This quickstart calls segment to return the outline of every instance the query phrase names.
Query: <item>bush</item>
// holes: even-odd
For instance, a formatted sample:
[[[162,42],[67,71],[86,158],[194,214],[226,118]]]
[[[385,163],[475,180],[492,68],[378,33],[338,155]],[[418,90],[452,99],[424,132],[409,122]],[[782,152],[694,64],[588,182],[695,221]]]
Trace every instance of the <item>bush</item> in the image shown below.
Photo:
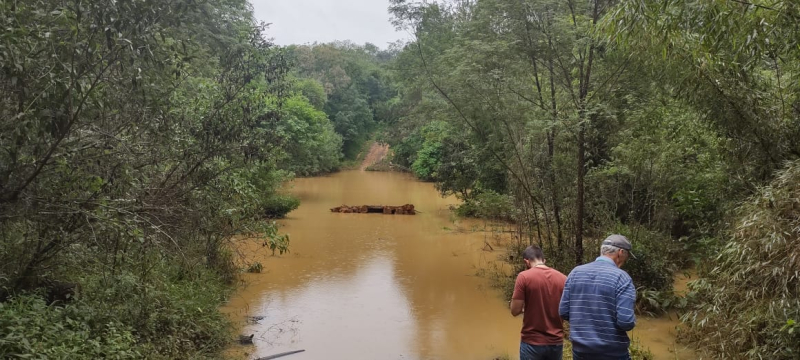
[[[93,308],[84,304],[77,304],[64,307],[47,306],[41,297],[34,295],[17,296],[0,304],[0,358],[79,359],[134,359],[143,357],[130,328],[121,323],[113,321],[101,322],[94,319],[95,313]]]
[[[157,271],[149,281],[145,281],[139,276],[129,273],[118,276],[113,285],[99,278],[91,278],[86,281],[86,303],[96,308],[100,319],[107,318],[122,322],[134,329],[140,343],[147,344],[153,353],[145,357],[176,358],[193,358],[212,355],[221,350],[227,345],[229,338],[229,324],[227,318],[216,309],[225,301],[228,289],[216,272],[204,268],[190,269],[175,267],[168,264],[158,264]]]
[[[187,268],[151,258],[148,262],[149,272],[145,277],[135,271],[121,270],[115,276],[90,275],[81,279],[83,289],[81,298],[61,306],[46,306],[44,299],[36,294],[19,294],[0,304],[0,358],[4,358],[105,359],[179,359],[212,357],[226,346],[230,339],[228,319],[216,309],[224,302],[228,288],[217,273],[203,267]]]
[[[479,193],[465,200],[463,204],[458,207],[455,211],[457,215],[464,217],[470,217],[500,220],[513,221],[517,211],[511,196],[497,193],[493,191],[490,190]]]
[[[289,195],[274,194],[265,201],[264,206],[264,215],[268,218],[284,218],[289,213],[299,207],[301,201],[297,198]]]
[[[397,144],[395,150],[398,159],[398,163],[404,166],[408,163],[407,165],[418,178],[425,181],[432,181],[436,180],[436,174],[441,162],[443,154],[443,140],[450,135],[450,127],[446,122],[440,121],[432,121],[404,140],[401,144]],[[404,156],[407,160],[403,161]]]
[[[246,271],[249,273],[261,273],[263,269],[263,265],[259,262],[254,262],[249,265]]]
[[[634,228],[620,225],[611,232],[625,235],[631,242],[633,246],[632,250],[638,259],[629,259],[625,264],[624,268],[632,278],[640,293],[643,290],[672,291],[673,276],[680,261],[680,244],[668,235],[638,227]]]
[[[418,152],[415,160],[411,165],[411,169],[418,178],[425,181],[433,181],[436,177],[436,171],[439,167],[442,155],[442,146],[441,142],[435,141],[426,141]]]
[[[691,311],[682,318],[688,325],[682,337],[702,347],[717,358],[742,359],[797,359],[800,354],[800,333],[795,328],[795,323],[800,317],[800,277],[797,272],[800,261],[800,180],[800,161],[795,161],[779,174],[777,178],[750,200],[739,207],[729,243],[724,246],[715,260],[715,267],[706,273],[700,280],[690,283],[691,293],[697,300]]]
[[[645,313],[654,316],[664,314],[673,309],[685,309],[688,303],[687,297],[677,296],[673,290],[665,290],[663,291],[640,288],[637,292],[636,306],[635,311],[638,313]]]

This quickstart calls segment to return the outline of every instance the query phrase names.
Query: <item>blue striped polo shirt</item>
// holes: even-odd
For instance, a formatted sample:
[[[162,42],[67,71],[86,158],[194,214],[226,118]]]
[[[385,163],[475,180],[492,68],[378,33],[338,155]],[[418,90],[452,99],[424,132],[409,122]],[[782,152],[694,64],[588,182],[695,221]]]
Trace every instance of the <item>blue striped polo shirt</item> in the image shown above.
[[[593,262],[574,268],[567,279],[560,303],[559,312],[563,319],[569,321],[571,339],[575,353],[589,355],[596,354],[611,357],[621,357],[627,355],[630,340],[626,332],[632,330],[635,325],[634,305],[636,298],[636,291],[631,278],[626,272],[618,268],[610,258],[601,255]]]

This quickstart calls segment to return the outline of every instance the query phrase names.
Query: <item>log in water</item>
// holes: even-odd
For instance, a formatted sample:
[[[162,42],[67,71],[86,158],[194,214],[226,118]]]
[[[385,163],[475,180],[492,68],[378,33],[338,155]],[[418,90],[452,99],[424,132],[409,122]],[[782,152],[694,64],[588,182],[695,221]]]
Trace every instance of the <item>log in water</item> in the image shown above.
[[[410,215],[414,215],[417,213],[413,204],[406,204],[401,206],[370,205],[351,206],[344,205],[330,209],[331,212],[342,213],[374,213],[389,214]]]

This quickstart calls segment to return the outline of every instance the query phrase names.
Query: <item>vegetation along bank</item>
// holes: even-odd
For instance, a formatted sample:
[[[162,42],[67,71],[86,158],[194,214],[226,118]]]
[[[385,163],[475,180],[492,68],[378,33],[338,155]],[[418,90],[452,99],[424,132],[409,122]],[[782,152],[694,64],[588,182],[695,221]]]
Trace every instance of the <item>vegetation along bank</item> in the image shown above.
[[[639,259],[626,267],[639,289],[639,311],[656,313],[681,308],[685,325],[680,337],[715,359],[794,359],[800,351],[799,254],[800,109],[799,8],[795,2],[681,1],[571,2],[498,0],[425,2],[390,0],[393,23],[415,37],[385,48],[347,43],[278,46],[269,41],[269,28],[256,22],[246,0],[96,2],[39,0],[0,2],[0,234],[0,356],[71,358],[215,358],[231,340],[226,318],[218,313],[239,271],[227,241],[238,234],[258,234],[265,245],[280,253],[290,250],[290,241],[269,219],[282,217],[300,204],[278,190],[290,178],[331,173],[357,157],[370,137],[391,146],[390,168],[405,169],[463,201],[459,214],[508,221],[518,226],[518,247],[540,243],[553,266],[564,272],[596,257],[597,240],[614,231],[629,235]],[[700,278],[678,302],[671,288],[675,271],[695,266]]]

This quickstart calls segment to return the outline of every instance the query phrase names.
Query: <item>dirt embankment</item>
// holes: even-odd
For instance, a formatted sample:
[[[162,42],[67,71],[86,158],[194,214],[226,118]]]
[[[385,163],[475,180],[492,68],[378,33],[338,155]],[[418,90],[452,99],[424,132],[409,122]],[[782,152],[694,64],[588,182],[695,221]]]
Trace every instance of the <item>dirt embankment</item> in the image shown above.
[[[363,171],[368,167],[377,163],[381,161],[388,155],[389,151],[389,144],[375,143],[372,144],[359,169]]]

